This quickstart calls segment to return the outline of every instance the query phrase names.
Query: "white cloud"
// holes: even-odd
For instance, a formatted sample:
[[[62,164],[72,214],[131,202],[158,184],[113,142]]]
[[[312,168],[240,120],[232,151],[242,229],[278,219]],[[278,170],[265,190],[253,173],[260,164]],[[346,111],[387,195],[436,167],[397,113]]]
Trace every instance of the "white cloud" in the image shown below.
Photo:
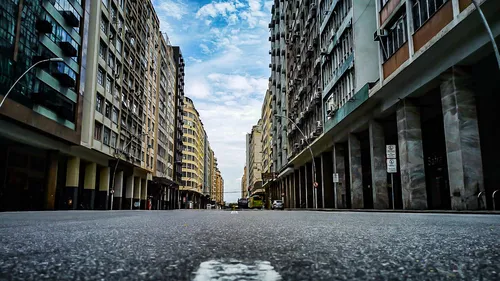
[[[221,16],[226,17],[231,13],[236,12],[236,9],[242,4],[237,1],[231,1],[229,2],[213,2],[205,5],[200,8],[196,14],[196,17],[199,18],[209,17],[214,18],[218,16]]]
[[[165,15],[168,16],[178,19],[181,19],[184,15],[188,14],[187,4],[178,0],[163,0],[159,1],[154,1],[158,3],[154,6],[160,11],[166,12]]]
[[[200,44],[199,46],[204,54],[210,54],[211,52],[210,48],[205,44],[201,43],[203,44]]]

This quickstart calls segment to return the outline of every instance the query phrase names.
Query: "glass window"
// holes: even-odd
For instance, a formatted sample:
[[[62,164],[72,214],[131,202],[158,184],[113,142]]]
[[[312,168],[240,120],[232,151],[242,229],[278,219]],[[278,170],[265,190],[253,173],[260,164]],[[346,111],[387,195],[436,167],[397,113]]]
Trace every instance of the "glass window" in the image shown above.
[[[109,0],[102,0],[103,5],[107,8],[108,8],[109,2]]]
[[[96,110],[101,113],[102,113],[103,107],[104,98],[101,95],[97,94],[96,99]]]
[[[106,101],[105,106],[105,117],[110,118],[111,116],[111,105],[110,103]]]
[[[105,62],[106,60],[107,47],[106,45],[103,41],[100,41],[99,53],[99,57],[102,58]]]
[[[113,132],[111,132],[111,136],[110,145],[112,147],[116,147],[117,135],[117,133]]]
[[[98,68],[97,79],[98,84],[102,86],[105,86],[103,85],[104,81],[104,77],[103,70],[100,68]]]
[[[118,123],[118,109],[115,107],[112,108],[112,113],[111,117],[112,121],[116,124]]]
[[[108,24],[107,20],[106,20],[104,15],[102,13],[100,23],[100,30],[105,34],[107,34],[107,30]]]
[[[104,126],[103,142],[105,145],[109,145],[110,140],[110,136],[111,132],[109,128],[105,127]]]
[[[94,139],[99,140],[97,141],[101,141],[103,125],[97,122],[95,123],[94,134]]]
[[[108,75],[106,78],[106,92],[107,94],[111,94],[111,79]]]

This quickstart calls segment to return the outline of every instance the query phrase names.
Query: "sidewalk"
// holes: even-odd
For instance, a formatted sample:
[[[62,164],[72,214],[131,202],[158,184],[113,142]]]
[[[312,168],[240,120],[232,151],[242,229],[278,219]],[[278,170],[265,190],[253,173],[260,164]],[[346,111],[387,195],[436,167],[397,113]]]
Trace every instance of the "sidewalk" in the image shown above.
[[[461,211],[457,210],[408,210],[398,209],[394,210],[390,209],[341,209],[319,208],[318,209],[310,208],[294,209],[286,208],[285,211],[308,211],[331,212],[363,212],[386,213],[414,213],[437,214],[481,214],[496,215],[500,215],[500,211],[486,210],[480,210],[476,211],[472,210],[465,210]]]

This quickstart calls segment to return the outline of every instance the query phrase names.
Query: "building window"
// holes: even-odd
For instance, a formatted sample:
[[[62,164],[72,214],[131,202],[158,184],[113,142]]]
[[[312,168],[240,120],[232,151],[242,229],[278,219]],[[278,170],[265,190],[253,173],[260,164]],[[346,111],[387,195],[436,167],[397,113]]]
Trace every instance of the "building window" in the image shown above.
[[[96,122],[95,124],[94,133],[94,139],[100,141],[101,141],[103,125],[100,123]]]
[[[108,8],[109,2],[109,0],[102,0],[103,5],[107,8]]]
[[[412,13],[413,11],[414,31],[421,27],[424,23],[436,13],[448,0],[413,0],[413,8]]]
[[[107,33],[108,22],[106,20],[104,15],[102,13],[101,15],[100,25],[100,29],[104,34],[108,34]]]
[[[97,94],[96,99],[96,111],[100,112],[101,113],[102,113],[103,107],[104,98],[101,95]]]
[[[99,52],[99,57],[105,61],[106,61],[107,48],[106,44],[102,41],[100,41]]]
[[[404,14],[397,19],[388,32],[388,36],[382,37],[382,50],[384,59],[384,63],[386,61],[395,53],[406,43],[408,38],[407,33],[407,26],[406,15]]]
[[[116,124],[118,123],[118,109],[115,107],[113,107],[112,110],[111,120]]]
[[[104,126],[103,142],[105,145],[109,145],[110,141],[110,136],[111,132],[109,128],[105,127]]]
[[[102,69],[100,68],[98,68],[97,79],[98,84],[102,86],[104,86],[104,74]]]
[[[106,78],[106,93],[111,95],[111,86],[112,82],[110,77],[108,75]]]
[[[110,145],[112,147],[116,147],[117,135],[117,133],[113,132],[111,132],[111,136]]]
[[[111,105],[110,103],[106,101],[105,106],[105,117],[110,118],[111,118]]]
[[[116,50],[118,54],[121,54],[122,47],[122,43],[121,39],[118,38],[116,41]]]

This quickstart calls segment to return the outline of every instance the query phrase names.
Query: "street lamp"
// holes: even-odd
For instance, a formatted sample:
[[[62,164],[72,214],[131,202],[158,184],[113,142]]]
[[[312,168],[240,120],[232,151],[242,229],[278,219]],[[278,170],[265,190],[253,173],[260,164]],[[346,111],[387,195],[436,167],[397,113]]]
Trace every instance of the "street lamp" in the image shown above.
[[[10,93],[20,80],[32,69],[38,65],[42,63],[49,62],[61,62],[65,61],[61,58],[57,57],[58,58],[51,58],[42,60],[37,62],[27,69],[14,83],[4,96],[1,102],[0,103],[0,109],[3,104],[5,100]]]
[[[121,157],[114,157],[116,158],[116,162],[113,173],[111,185],[111,197],[110,210],[113,210],[114,196],[114,187],[115,177],[117,169],[118,164]],[[131,143],[133,139],[132,137],[129,142],[123,147],[123,150],[126,150],[127,148]],[[141,133],[137,138],[147,135],[152,131],[150,130],[147,132]]]
[[[307,146],[312,158],[312,168],[313,176],[315,183],[317,182],[317,178],[315,164],[314,154],[307,140],[307,138],[306,136],[296,123],[291,119],[288,117],[284,115],[275,114],[274,116],[278,119],[279,118],[285,118],[295,126],[300,133],[304,138],[305,143],[306,141]],[[314,205],[316,209],[317,207],[317,198],[315,198],[315,203]],[[317,194],[315,185],[313,189],[315,195]]]
[[[472,2],[477,10],[484,25],[489,37],[491,42],[493,46],[494,51],[499,68],[500,70],[500,53],[498,48],[494,37],[490,27],[483,12],[478,3],[477,0],[472,0]]]

